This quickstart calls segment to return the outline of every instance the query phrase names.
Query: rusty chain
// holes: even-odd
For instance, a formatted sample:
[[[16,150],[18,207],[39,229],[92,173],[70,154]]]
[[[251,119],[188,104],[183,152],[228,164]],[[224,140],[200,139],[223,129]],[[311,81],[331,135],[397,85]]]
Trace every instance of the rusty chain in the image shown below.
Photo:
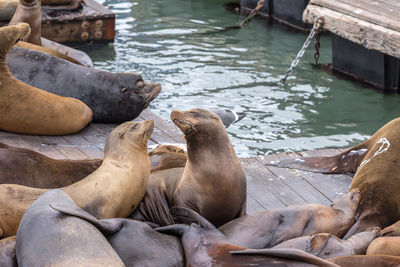
[[[296,57],[293,61],[291,65],[287,70],[285,75],[280,81],[281,83],[285,83],[286,79],[293,73],[294,69],[299,63],[304,54],[306,49],[307,49],[318,30],[319,33],[319,29],[323,26],[324,22],[324,19],[325,18],[321,17],[316,20],[310,33],[302,47]],[[318,39],[318,53],[315,54],[317,59],[318,57],[319,59],[319,37]]]
[[[315,63],[317,66],[319,62],[319,58],[320,54],[319,52],[320,46],[320,29],[317,29],[315,35],[315,50],[314,55]]]
[[[242,28],[248,24],[254,17],[263,6],[264,4],[264,0],[259,0],[256,6],[242,22],[240,25],[241,29]]]

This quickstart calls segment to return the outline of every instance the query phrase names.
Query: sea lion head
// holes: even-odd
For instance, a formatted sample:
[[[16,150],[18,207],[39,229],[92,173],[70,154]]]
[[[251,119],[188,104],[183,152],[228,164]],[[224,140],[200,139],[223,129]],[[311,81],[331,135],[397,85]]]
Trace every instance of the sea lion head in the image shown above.
[[[336,199],[331,205],[332,208],[346,211],[348,210],[354,213],[355,213],[358,207],[361,198],[361,194],[359,189],[355,188],[348,193]]]
[[[143,122],[126,122],[120,125],[113,130],[108,137],[106,142],[105,149],[105,157],[108,155],[121,152],[121,150],[127,149],[132,150],[132,148],[136,149],[135,151],[139,150],[147,152],[147,143],[153,131],[154,127],[154,122],[151,120],[147,120]]]
[[[5,59],[7,54],[12,47],[19,41],[21,40],[25,40],[29,35],[31,31],[29,24],[25,23],[19,23],[19,24],[0,27],[0,58]]]
[[[207,110],[197,108],[186,111],[180,111],[176,110],[171,113],[171,119],[175,124],[184,134],[186,139],[190,138],[191,136],[200,135],[204,138],[210,139],[220,132],[218,129],[223,129],[223,132],[226,134],[225,128],[219,116],[212,112]]]

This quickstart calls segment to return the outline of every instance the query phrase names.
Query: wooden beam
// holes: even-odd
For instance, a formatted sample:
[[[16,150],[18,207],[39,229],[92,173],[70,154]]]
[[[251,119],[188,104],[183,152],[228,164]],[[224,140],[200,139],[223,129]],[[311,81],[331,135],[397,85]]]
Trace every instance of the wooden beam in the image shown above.
[[[375,50],[390,55],[397,58],[400,58],[400,32],[389,29],[342,13],[326,8],[310,4],[303,13],[303,20],[307,23],[313,24],[318,18],[323,17],[325,22],[324,23],[323,28],[333,33],[358,44],[363,45],[366,49]]]
[[[327,8],[359,19],[397,31],[400,31],[400,19],[399,21],[400,6],[399,4],[395,7],[384,5],[388,0],[381,1],[359,0],[338,0],[334,1],[330,0],[311,0],[310,3],[311,4]]]

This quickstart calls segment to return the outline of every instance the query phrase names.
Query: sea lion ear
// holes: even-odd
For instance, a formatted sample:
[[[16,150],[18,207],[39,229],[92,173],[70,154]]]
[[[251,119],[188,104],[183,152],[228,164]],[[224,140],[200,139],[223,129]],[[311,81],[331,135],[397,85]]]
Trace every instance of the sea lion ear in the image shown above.
[[[103,233],[106,234],[112,234],[118,232],[123,227],[124,221],[118,218],[114,219],[109,219],[99,220],[93,216],[82,209],[75,205],[61,204],[52,203],[48,205],[53,209],[68,215],[78,217],[91,223]]]
[[[188,224],[195,223],[200,225],[201,227],[211,229],[215,229],[217,228],[199,214],[196,212],[190,209],[183,207],[182,207],[175,206],[171,208],[171,213],[175,221]]]
[[[161,227],[160,227],[153,229],[156,230],[158,232],[165,234],[178,236],[182,236],[184,233],[185,232],[190,229],[190,226],[185,225],[181,224],[176,224],[167,226]]]

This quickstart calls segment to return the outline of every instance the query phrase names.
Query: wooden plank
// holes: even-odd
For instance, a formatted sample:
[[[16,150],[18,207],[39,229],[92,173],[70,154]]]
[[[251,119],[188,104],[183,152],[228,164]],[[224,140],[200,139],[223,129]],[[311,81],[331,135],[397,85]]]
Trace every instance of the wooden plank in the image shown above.
[[[400,32],[396,31],[362,20],[353,17],[345,14],[315,5],[308,5],[303,14],[303,20],[308,23],[314,23],[318,18],[323,17],[325,21],[323,27],[325,29],[333,33],[358,44],[362,45],[367,49],[379,51],[397,58],[400,58]]]
[[[247,193],[247,214],[252,214],[259,211],[265,210],[265,207],[264,207],[249,193]]]
[[[399,18],[400,10],[400,6],[398,3],[395,5],[390,5],[386,4],[387,0],[385,1],[357,0],[338,0],[334,1],[330,0],[311,0],[310,3],[318,6],[325,7],[338,12],[378,25],[397,31],[400,31],[400,23]]]
[[[242,167],[246,175],[248,183],[248,190],[264,207],[268,208],[274,208],[278,207],[282,202],[285,206],[296,205],[307,203],[300,195],[285,184],[277,177],[268,170],[261,162],[254,158],[250,159],[242,159]],[[279,201],[278,203],[276,200],[272,203],[273,199],[267,199],[265,198],[270,195],[275,196]]]

